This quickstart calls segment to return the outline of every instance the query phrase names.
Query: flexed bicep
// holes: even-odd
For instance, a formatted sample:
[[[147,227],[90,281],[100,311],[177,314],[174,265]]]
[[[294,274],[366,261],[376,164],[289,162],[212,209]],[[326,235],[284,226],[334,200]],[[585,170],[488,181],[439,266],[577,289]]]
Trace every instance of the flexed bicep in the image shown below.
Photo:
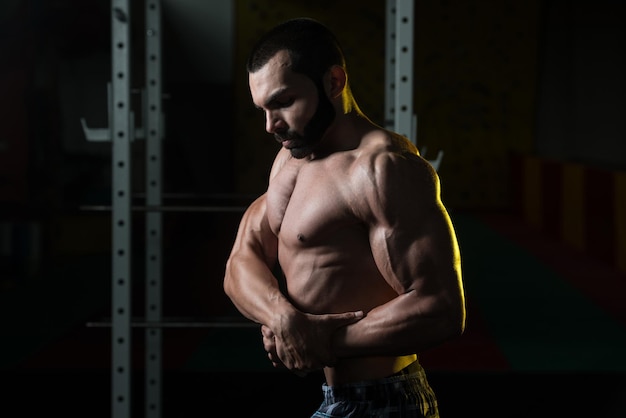
[[[371,247],[374,258],[381,272],[390,285],[399,294],[416,291],[419,296],[422,311],[434,313],[439,310],[448,312],[452,310],[460,315],[464,308],[459,249],[451,219],[440,199],[439,180],[433,168],[425,160],[413,155],[382,154],[374,162],[372,194],[368,199],[371,215],[369,222]]]

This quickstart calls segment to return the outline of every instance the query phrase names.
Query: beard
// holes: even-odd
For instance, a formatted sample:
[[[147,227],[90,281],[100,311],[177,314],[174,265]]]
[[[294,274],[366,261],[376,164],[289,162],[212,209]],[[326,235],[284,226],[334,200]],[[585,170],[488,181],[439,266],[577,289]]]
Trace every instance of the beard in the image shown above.
[[[293,145],[289,149],[292,156],[297,159],[303,158],[311,154],[320,142],[326,131],[335,119],[335,111],[328,97],[322,91],[318,86],[318,105],[315,113],[305,127],[302,135],[292,130],[287,130],[283,132],[278,132],[274,135],[276,140],[281,143],[286,140],[293,140]]]

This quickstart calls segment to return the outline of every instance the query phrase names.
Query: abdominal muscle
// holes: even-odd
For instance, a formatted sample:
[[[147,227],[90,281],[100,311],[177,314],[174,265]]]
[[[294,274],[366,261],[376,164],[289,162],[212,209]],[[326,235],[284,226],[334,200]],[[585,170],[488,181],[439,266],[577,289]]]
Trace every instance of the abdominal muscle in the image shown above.
[[[377,268],[368,245],[361,239],[353,241],[347,252],[344,245],[337,249],[325,245],[321,251],[319,246],[314,249],[300,248],[290,250],[282,244],[279,251],[281,263],[286,282],[287,292],[292,303],[303,312],[314,314],[337,313],[362,310],[366,313],[375,307],[384,304],[398,295],[386,282]],[[407,366],[417,359],[416,354],[404,356],[384,356],[340,358],[334,366],[324,368],[326,384],[334,385],[387,377]],[[345,237],[337,241],[345,244]]]

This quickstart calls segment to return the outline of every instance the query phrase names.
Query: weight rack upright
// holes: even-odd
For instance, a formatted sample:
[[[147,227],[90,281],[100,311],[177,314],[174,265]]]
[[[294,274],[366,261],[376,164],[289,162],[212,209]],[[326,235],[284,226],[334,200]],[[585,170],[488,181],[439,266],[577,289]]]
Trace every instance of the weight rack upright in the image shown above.
[[[161,52],[162,35],[161,30],[161,0],[145,0],[145,74],[146,86],[141,92],[142,104],[143,128],[136,128],[131,103],[131,16],[130,0],[111,0],[111,81],[108,86],[108,103],[109,127],[102,129],[90,129],[82,118],[83,130],[88,141],[110,141],[112,158],[111,223],[112,232],[111,269],[111,412],[113,418],[127,418],[131,416],[132,386],[131,382],[132,314],[131,298],[132,282],[132,235],[131,144],[136,139],[146,139],[146,205],[160,207],[162,202],[162,144],[163,134]],[[145,315],[148,322],[157,323],[161,321],[162,266],[162,215],[160,211],[149,211],[146,215],[146,249],[145,253],[146,275],[146,308]],[[162,332],[160,327],[145,328],[145,417],[156,418],[161,417],[162,357]]]

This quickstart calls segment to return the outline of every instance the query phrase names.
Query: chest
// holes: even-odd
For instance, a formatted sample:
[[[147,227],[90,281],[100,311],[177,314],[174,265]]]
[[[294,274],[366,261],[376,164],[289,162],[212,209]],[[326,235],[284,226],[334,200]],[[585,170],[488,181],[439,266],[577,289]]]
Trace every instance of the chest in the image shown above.
[[[293,243],[301,246],[318,245],[336,230],[347,223],[354,222],[354,218],[350,210],[350,197],[352,193],[350,184],[349,171],[345,164],[330,164],[305,162],[297,164],[287,164],[272,180],[268,188],[267,197],[267,211],[270,227],[283,243]]]

